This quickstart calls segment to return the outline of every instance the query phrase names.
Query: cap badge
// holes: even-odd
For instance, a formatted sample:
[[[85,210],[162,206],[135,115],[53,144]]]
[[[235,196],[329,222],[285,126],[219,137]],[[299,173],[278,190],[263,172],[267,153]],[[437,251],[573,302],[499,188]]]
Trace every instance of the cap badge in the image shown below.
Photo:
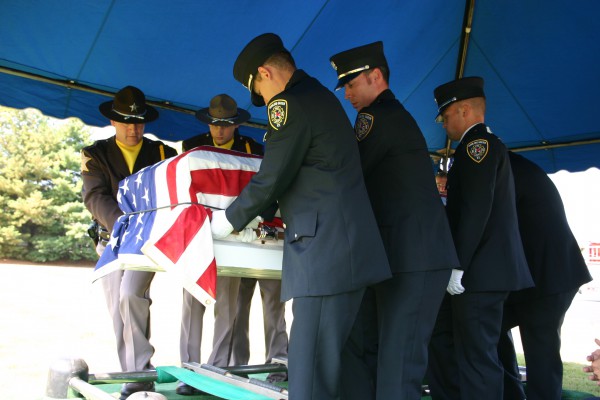
[[[273,129],[278,130],[285,125],[287,118],[287,101],[282,99],[278,99],[269,103],[268,109],[269,123]]]
[[[138,107],[135,103],[135,102],[130,106],[129,106],[131,110],[132,114],[133,113],[137,112]]]
[[[484,139],[477,139],[472,141],[467,144],[467,152],[470,158],[475,162],[479,163],[485,158],[488,153],[488,141]]]
[[[81,171],[84,172],[89,172],[89,170],[87,166],[87,162],[91,160],[92,158],[87,156],[82,150],[81,153]]]
[[[374,116],[370,114],[364,113],[359,113],[356,120],[354,128],[356,137],[359,142],[365,139],[370,132],[373,125],[374,120]]]

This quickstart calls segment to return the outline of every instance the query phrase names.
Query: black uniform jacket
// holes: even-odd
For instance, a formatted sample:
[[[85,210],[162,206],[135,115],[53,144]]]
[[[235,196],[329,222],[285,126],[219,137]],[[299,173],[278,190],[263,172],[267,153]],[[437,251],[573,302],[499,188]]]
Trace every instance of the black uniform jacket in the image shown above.
[[[278,199],[282,218],[286,225],[282,274],[282,301],[295,297],[331,295],[351,291],[389,278],[391,274],[361,173],[359,153],[351,125],[338,99],[324,86],[301,70],[296,70],[284,91],[273,97],[267,106],[269,129],[266,136],[265,154],[259,171],[225,213],[235,229],[240,230],[267,206]]]
[[[123,214],[117,203],[118,183],[131,174],[121,151],[116,142],[116,136],[106,139],[97,141],[93,144],[82,149],[81,153],[82,159],[83,199],[86,207],[97,221],[110,232],[117,218]],[[176,150],[160,142],[143,137],[143,143],[134,165],[133,173],[162,160],[177,155]]]
[[[591,277],[577,242],[568,224],[561,197],[553,182],[541,168],[524,157],[509,151],[510,161],[514,177],[516,196],[516,204],[521,237],[528,265],[536,286],[535,291],[541,294],[553,294],[573,290],[590,281]]]
[[[497,137],[489,132],[484,124],[477,124],[466,133],[455,151],[453,166],[448,173],[448,182],[447,213],[461,266],[465,272],[461,282],[467,292],[480,291],[509,291],[523,289],[534,285],[526,262],[520,237],[516,212],[514,183],[507,149]]]
[[[234,142],[231,148],[231,150],[237,151],[250,154],[263,155],[263,147],[252,139],[252,138],[240,135],[236,128],[234,135]],[[210,132],[207,133],[201,134],[185,140],[182,143],[182,147],[183,151],[186,151],[202,145],[215,146]]]
[[[358,115],[355,126],[359,147],[363,172],[367,189],[393,273],[458,268],[459,264],[443,204],[436,186],[433,169],[425,140],[415,120],[389,90],[384,90],[370,106],[362,109]]]

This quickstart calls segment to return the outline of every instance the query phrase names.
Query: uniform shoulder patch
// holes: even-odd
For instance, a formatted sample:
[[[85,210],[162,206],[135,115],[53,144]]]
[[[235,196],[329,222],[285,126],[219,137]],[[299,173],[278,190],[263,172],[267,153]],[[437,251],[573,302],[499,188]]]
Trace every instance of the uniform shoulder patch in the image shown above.
[[[288,105],[287,100],[281,99],[277,99],[270,102],[268,106],[268,113],[269,123],[273,129],[278,130],[286,124],[288,113]]]
[[[370,132],[373,126],[374,120],[374,116],[370,114],[364,113],[359,113],[357,116],[354,128],[356,137],[359,142],[366,138]]]
[[[472,160],[479,163],[485,158],[488,153],[489,144],[487,140],[483,139],[477,139],[468,143],[466,147],[467,149],[467,153]]]

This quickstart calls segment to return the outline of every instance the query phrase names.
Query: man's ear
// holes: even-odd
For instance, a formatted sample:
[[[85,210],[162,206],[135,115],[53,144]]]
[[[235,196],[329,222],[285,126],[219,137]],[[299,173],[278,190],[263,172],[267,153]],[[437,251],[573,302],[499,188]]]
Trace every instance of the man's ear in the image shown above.
[[[263,66],[259,66],[258,68],[258,72],[262,77],[267,79],[271,76],[271,72],[268,66],[267,67]]]
[[[463,118],[468,115],[472,110],[471,104],[469,102],[465,101],[464,101],[459,105],[458,110],[460,114]]]
[[[377,68],[372,69],[371,76],[372,79],[377,80],[381,80],[383,79],[383,75],[380,69],[381,68],[375,67]]]

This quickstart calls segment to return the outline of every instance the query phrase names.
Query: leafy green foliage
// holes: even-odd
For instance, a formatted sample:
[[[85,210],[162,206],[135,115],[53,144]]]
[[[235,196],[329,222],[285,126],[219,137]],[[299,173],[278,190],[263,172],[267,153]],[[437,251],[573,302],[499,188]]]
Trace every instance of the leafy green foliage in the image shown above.
[[[80,158],[79,150],[89,142],[89,128],[77,119],[55,120],[44,116],[37,110],[17,110],[0,107],[0,258],[9,258],[39,262],[65,260],[96,259],[96,254],[85,231],[92,217],[84,207],[81,197]]]

